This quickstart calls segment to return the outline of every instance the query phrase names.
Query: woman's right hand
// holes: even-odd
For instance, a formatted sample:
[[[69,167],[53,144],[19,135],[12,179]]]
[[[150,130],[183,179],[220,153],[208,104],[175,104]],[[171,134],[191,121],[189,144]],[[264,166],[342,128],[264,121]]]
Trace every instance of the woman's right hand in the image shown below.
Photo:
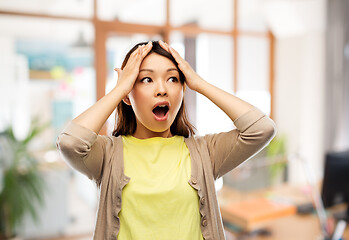
[[[117,68],[113,69],[118,72],[118,80],[115,88],[119,89],[117,90],[123,92],[123,96],[125,97],[130,93],[137,78],[139,74],[139,69],[142,62],[144,58],[149,52],[152,48],[152,43],[150,40],[146,45],[142,45],[137,48],[130,56],[130,57],[127,62],[127,63],[123,69]]]
[[[126,65],[123,70],[119,69],[115,69],[118,73],[118,81],[115,88],[106,95],[100,99],[93,105],[78,116],[72,120],[76,123],[98,134],[108,118],[110,116],[117,106],[127,95],[131,91],[139,73],[139,69],[142,61],[152,48],[152,44],[151,42],[146,45],[141,46],[131,54],[129,59]]]

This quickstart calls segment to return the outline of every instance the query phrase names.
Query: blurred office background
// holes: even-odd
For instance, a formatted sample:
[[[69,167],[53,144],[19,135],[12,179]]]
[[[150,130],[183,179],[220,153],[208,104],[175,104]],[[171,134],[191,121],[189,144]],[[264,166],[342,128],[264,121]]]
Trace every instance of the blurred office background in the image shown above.
[[[163,39],[168,42],[209,82],[252,103],[270,116],[277,124],[277,139],[285,139],[283,155],[295,154],[309,163],[316,180],[321,181],[324,169],[324,157],[326,152],[347,150],[349,146],[349,26],[349,3],[344,0],[217,0],[151,0],[147,1],[129,0],[0,0],[0,133],[12,126],[15,138],[19,141],[25,139],[30,131],[32,119],[39,118],[41,124],[50,123],[43,132],[31,141],[29,148],[39,162],[41,172],[49,189],[44,192],[44,205],[38,208],[39,224],[35,225],[30,217],[26,218],[19,229],[18,235],[26,239],[51,239],[63,236],[86,236],[87,240],[93,231],[97,201],[97,189],[87,178],[71,170],[59,157],[55,149],[55,139],[67,123],[111,90],[117,81],[117,74],[113,69],[120,66],[126,52],[138,42]],[[231,130],[234,126],[227,116],[204,97],[189,90],[186,94],[190,118],[200,135]],[[297,164],[287,163],[283,179],[290,183],[305,182],[304,173]],[[110,134],[115,120],[113,114],[100,134]],[[6,164],[0,163],[0,179],[5,175]],[[265,152],[250,161],[258,162],[258,157],[265,159]],[[0,191],[4,182],[0,180]]]

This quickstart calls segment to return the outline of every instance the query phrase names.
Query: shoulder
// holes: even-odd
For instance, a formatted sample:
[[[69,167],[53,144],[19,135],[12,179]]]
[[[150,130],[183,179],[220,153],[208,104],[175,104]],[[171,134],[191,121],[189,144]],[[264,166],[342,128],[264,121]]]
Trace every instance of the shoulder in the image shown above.
[[[198,144],[209,144],[213,142],[215,142],[219,139],[224,141],[225,140],[231,139],[235,134],[236,136],[236,129],[231,130],[226,132],[214,133],[212,133],[204,135],[197,135],[191,136],[184,139],[188,142],[192,142]]]
[[[105,146],[107,150],[117,146],[122,146],[122,136],[117,136],[117,137],[109,135],[98,135],[97,138],[104,142]]]

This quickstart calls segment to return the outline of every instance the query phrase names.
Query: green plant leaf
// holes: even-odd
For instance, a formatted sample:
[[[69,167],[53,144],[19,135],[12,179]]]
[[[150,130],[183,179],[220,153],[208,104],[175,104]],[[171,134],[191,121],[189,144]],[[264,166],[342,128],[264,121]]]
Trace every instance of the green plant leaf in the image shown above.
[[[286,137],[285,135],[281,135],[274,138],[269,144],[266,149],[266,153],[267,157],[270,161],[272,161],[271,165],[269,167],[269,173],[271,181],[274,182],[277,176],[285,169],[286,165],[286,159],[282,159],[286,157],[287,153],[286,148]]]
[[[39,119],[35,118],[32,121],[31,127],[29,133],[27,137],[22,141],[24,145],[26,145],[31,141],[45,130],[47,129],[50,124],[49,122],[42,124],[39,123]]]
[[[38,219],[37,207],[44,205],[44,192],[46,189],[42,174],[40,173],[37,160],[32,155],[30,151],[28,150],[30,142],[42,133],[49,125],[48,123],[42,124],[39,123],[39,119],[33,119],[30,130],[27,137],[24,140],[20,141],[15,138],[12,127],[10,126],[4,131],[0,133],[0,150],[3,149],[7,151],[0,151],[0,167],[3,167],[3,188],[0,193],[0,215],[1,219],[0,224],[0,234],[4,233],[9,236],[15,235],[14,230],[22,221],[23,218],[27,213],[36,223]]]

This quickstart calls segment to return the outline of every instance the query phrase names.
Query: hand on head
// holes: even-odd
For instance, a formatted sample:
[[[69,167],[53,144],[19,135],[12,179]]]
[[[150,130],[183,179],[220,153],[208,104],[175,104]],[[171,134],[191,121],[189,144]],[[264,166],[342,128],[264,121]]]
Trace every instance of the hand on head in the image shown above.
[[[179,53],[175,50],[168,44],[160,40],[159,43],[162,48],[170,53],[174,58],[178,64],[179,69],[182,71],[186,79],[186,83],[191,90],[197,91],[198,85],[199,87],[199,82],[203,80],[192,68],[188,62],[181,57]]]
[[[139,69],[141,64],[143,60],[151,50],[153,46],[151,40],[145,45],[140,45],[130,56],[127,63],[123,69],[115,68],[118,74],[118,81],[116,86],[123,91],[123,95],[126,97],[128,93],[130,93],[136,80],[139,73]],[[172,55],[177,63],[179,68],[183,73],[186,79],[186,83],[191,90],[197,91],[198,87],[203,79],[194,71],[188,62],[181,57],[177,51],[173,49],[170,45],[160,40],[159,44],[161,47]]]
[[[115,68],[114,70],[117,71],[118,75],[117,87],[121,89],[124,93],[125,98],[130,91],[131,91],[139,73],[139,69],[142,62],[144,58],[149,52],[152,48],[152,42],[150,41],[145,45],[141,45],[131,54],[129,59],[128,59],[127,63],[123,69],[119,68]]]

